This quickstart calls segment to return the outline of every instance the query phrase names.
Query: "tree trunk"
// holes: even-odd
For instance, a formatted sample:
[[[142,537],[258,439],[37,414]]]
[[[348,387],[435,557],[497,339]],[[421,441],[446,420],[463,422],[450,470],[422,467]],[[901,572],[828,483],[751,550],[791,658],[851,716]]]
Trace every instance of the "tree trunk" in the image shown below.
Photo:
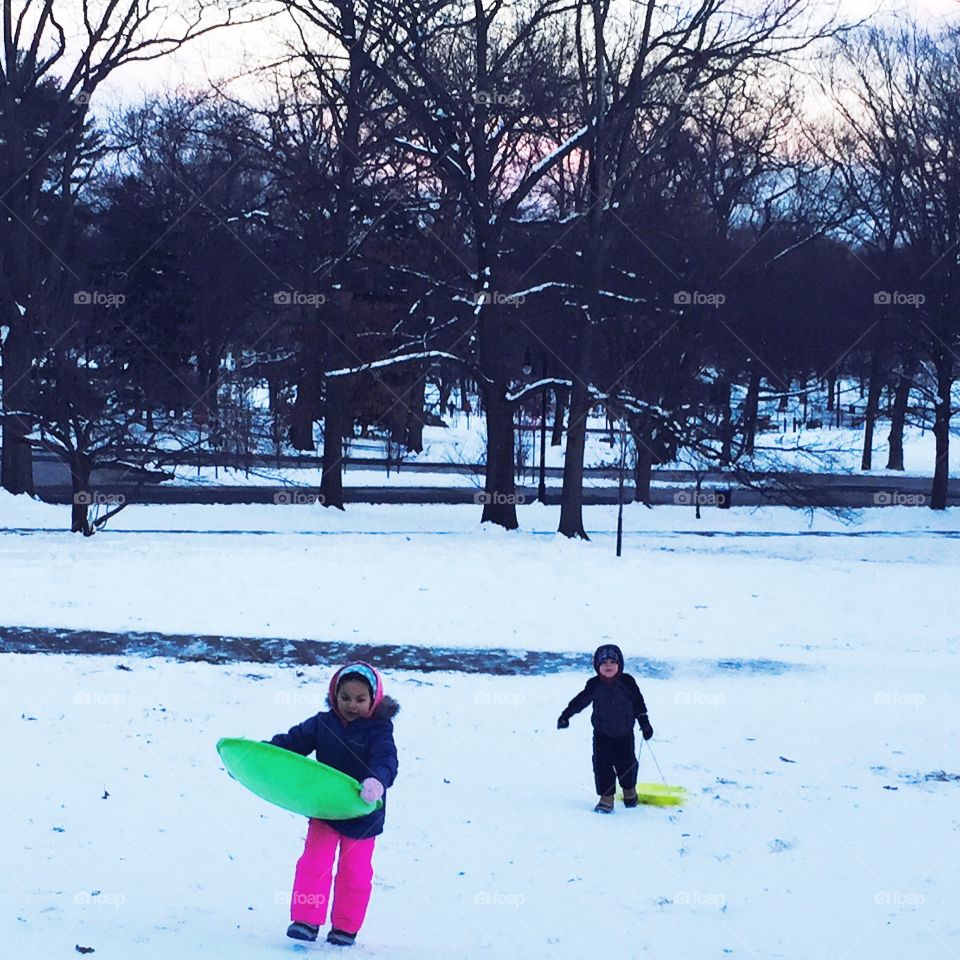
[[[589,146],[587,179],[592,202],[587,215],[583,254],[583,272],[580,279],[581,308],[575,313],[580,335],[573,350],[572,382],[565,454],[559,532],[569,538],[577,537],[588,540],[583,521],[583,475],[587,420],[592,403],[589,391],[592,374],[592,328],[602,320],[599,295],[605,261],[604,236],[604,210],[610,187],[607,181],[606,164],[609,140],[606,127],[607,78],[606,71],[607,61],[604,29],[609,6],[597,0],[591,0],[595,68],[588,80],[584,73],[581,78],[592,87],[592,101],[589,106],[592,135]]]
[[[275,420],[281,408],[279,397],[280,391],[280,382],[278,378],[274,376],[267,377],[268,391],[268,411]]]
[[[904,470],[903,436],[906,414],[909,402],[909,395],[913,382],[913,364],[905,362],[902,366],[898,379],[891,414],[891,425],[889,437],[889,452],[886,468],[900,471]]]
[[[761,378],[758,370],[751,370],[747,393],[744,404],[743,425],[743,445],[744,453],[748,456],[752,456],[754,452],[758,410],[759,390]]]
[[[445,377],[440,377],[438,381],[439,405],[439,416],[444,419],[448,414],[448,407],[453,386],[453,382]]]
[[[587,386],[582,377],[575,375],[571,395],[566,447],[565,451],[560,520],[558,532],[568,537],[578,537],[585,540],[589,539],[585,531],[582,518],[583,471],[587,420],[590,407],[590,401]]]
[[[867,471],[872,469],[872,449],[875,424],[882,386],[882,382],[878,349],[874,348],[871,354],[871,367],[869,377],[864,427],[864,442],[861,465],[861,469]]]
[[[555,398],[555,412],[551,436],[551,446],[561,446],[564,427],[564,417],[568,391],[565,388],[557,387],[554,392]]]
[[[732,444],[735,432],[731,407],[731,382],[725,378],[722,384],[723,396],[720,412],[720,419],[719,430],[721,442],[720,460],[722,465],[728,465],[732,458]]]
[[[423,449],[423,437],[426,376],[423,374],[416,378],[410,386],[408,393],[408,407],[406,425],[406,434],[404,440],[406,448],[419,454]]]
[[[651,506],[650,496],[652,473],[652,468],[654,460],[650,445],[650,437],[638,430],[633,431],[636,451],[635,478],[635,501]]]
[[[485,491],[481,523],[490,522],[512,530],[519,526],[516,513],[516,499],[514,481],[514,442],[513,405],[504,399],[508,385],[505,381],[495,380],[485,393],[485,403],[487,434],[487,454]]]
[[[89,480],[91,471],[89,457],[82,454],[74,454],[70,461],[72,496],[71,532],[79,532],[86,536],[91,536],[93,532],[89,522],[89,507],[92,501]]]
[[[507,311],[515,308],[488,299],[481,300],[477,322],[479,351],[481,396],[487,430],[485,491],[481,523],[490,522],[510,530],[518,528],[514,472],[514,405],[505,398],[511,381],[508,369],[507,345],[510,341],[513,319]],[[500,290],[496,245],[489,233],[489,224],[479,224],[477,276],[481,279],[476,294]]]
[[[201,385],[202,393],[201,398],[208,419],[217,417],[219,410],[219,397],[220,357],[211,355],[206,358],[201,371]]]
[[[28,405],[28,395],[32,365],[28,339],[25,334],[19,315],[11,327],[3,347],[3,408],[6,412],[3,418],[3,438],[0,453],[0,485],[12,494],[34,493],[33,479],[32,449],[26,438],[32,428],[31,418],[21,414]]]
[[[315,451],[313,431],[314,422],[317,416],[317,404],[318,386],[315,374],[311,372],[302,375],[297,386],[296,398],[291,410],[290,418],[289,437],[292,446],[299,451]]]
[[[329,278],[333,294],[327,302],[326,315],[319,318],[325,322],[326,336],[325,362],[333,364],[326,369],[340,369],[350,365],[357,357],[354,342],[355,315],[353,310],[354,290],[358,287],[351,246],[358,221],[357,170],[360,154],[361,115],[365,110],[362,90],[366,82],[360,45],[350,44],[345,79],[340,79],[345,88],[347,108],[336,143],[336,200],[331,219],[332,234],[340,250]],[[324,444],[320,490],[323,506],[343,510],[343,439],[348,430],[352,437],[354,424],[352,383],[345,377],[327,377],[325,384],[325,401]],[[345,36],[356,37],[358,32],[352,4],[338,4],[339,26]]]
[[[949,437],[951,414],[951,391],[953,380],[951,354],[946,349],[938,349],[935,360],[937,379],[937,395],[934,428],[936,457],[931,496],[931,508],[935,510],[944,510],[947,505],[949,470]]]
[[[324,506],[344,510],[343,495],[343,440],[348,424],[353,425],[348,406],[348,385],[344,377],[332,377],[327,379],[325,387],[324,414],[324,440],[320,489]]]
[[[834,374],[829,378],[828,383],[827,410],[829,412],[834,412],[834,399],[836,387],[836,375]]]

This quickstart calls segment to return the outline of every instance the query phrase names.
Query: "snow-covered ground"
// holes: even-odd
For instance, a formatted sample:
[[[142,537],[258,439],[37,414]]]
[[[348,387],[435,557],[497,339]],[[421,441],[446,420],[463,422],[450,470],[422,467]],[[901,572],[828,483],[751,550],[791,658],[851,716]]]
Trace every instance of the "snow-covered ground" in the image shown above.
[[[864,512],[855,524],[783,509],[707,511],[699,523],[686,508],[628,508],[624,557],[613,556],[614,511],[588,508],[589,544],[556,537],[556,507],[524,507],[521,532],[479,528],[475,506],[356,506],[343,513],[308,507],[240,506],[130,507],[92,540],[61,532],[64,508],[0,496],[0,624],[344,640],[371,643],[588,651],[604,639],[620,643],[639,675],[644,657],[669,664],[661,679],[640,676],[656,732],[653,747],[667,780],[691,792],[682,809],[646,807],[605,818],[594,816],[587,713],[557,732],[556,715],[587,678],[579,672],[504,677],[388,671],[387,683],[404,708],[396,722],[402,767],[377,853],[375,897],[355,955],[420,960],[491,956],[575,960],[591,956],[845,960],[909,954],[948,958],[960,952],[960,774],[956,691],[960,628],[954,596],[960,562],[960,512],[891,508]],[[0,833],[1,955],[53,959],[92,946],[95,957],[151,960],[331,955],[332,946],[297,946],[284,937],[290,883],[305,823],[248,795],[221,770],[213,745],[221,735],[268,737],[320,709],[329,669],[0,653],[4,690],[0,732],[12,755],[0,783],[4,828]],[[645,755],[640,778],[657,781],[656,768]]]
[[[628,506],[623,558],[614,556],[615,509],[601,506],[584,510],[591,542],[571,542],[555,534],[559,507],[523,506],[520,532],[480,526],[477,506],[358,505],[340,513],[317,506],[236,505],[131,506],[112,519],[107,529],[89,540],[63,531],[65,507],[0,496],[0,525],[19,529],[0,534],[0,624],[346,641],[370,644],[409,644],[584,651],[605,637],[653,657],[784,656],[809,659],[811,614],[818,643],[846,651],[850,660],[911,648],[940,652],[957,629],[938,613],[951,599],[944,591],[960,562],[960,512],[893,507],[862,512],[859,524],[782,508],[710,510],[697,522],[691,508]]]
[[[583,682],[579,674],[501,678],[388,673],[386,681],[403,706],[396,723],[401,769],[375,859],[377,877],[370,912],[355,955],[415,960],[486,956],[575,960],[593,956],[818,960],[827,957],[954,956],[960,943],[957,791],[960,783],[937,779],[957,774],[955,688],[944,659],[906,653],[880,662],[861,646],[861,662],[838,661],[807,621],[819,666],[770,676],[732,673],[642,682],[656,730],[655,754],[668,780],[684,785],[692,796],[683,808],[618,809],[612,819],[594,816],[587,714],[559,733],[554,718]],[[234,960],[333,953],[331,946],[297,947],[284,937],[293,870],[306,822],[248,795],[222,771],[213,746],[221,735],[269,736],[317,711],[329,670],[295,671],[243,664],[230,668],[108,658],[4,655],[4,739],[13,749],[2,784],[5,829],[0,835],[0,936],[6,957],[72,957],[79,945],[107,960],[229,957]],[[645,756],[640,778],[657,781],[656,769]],[[736,647],[715,636],[716,652]]]

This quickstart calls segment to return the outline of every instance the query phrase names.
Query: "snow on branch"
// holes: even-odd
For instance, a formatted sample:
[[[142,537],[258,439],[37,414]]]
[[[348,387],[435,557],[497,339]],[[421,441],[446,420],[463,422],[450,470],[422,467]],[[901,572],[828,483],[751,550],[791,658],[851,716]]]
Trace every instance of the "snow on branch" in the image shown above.
[[[515,297],[525,296],[541,292],[551,288],[559,288],[574,289],[576,285],[555,281],[545,282],[517,292],[511,295]]]
[[[430,148],[420,145],[401,137],[394,137],[394,141],[398,144],[407,148],[416,153],[430,157],[438,157],[439,153],[436,149]]]
[[[567,388],[572,387],[572,381],[568,379],[550,378],[545,378],[526,385],[518,391],[507,391],[504,396],[505,400],[511,403],[515,403],[532,394],[548,388],[563,387]]]
[[[599,290],[598,295],[615,299],[631,303],[644,304],[649,303],[646,298],[631,297],[606,290]]]
[[[380,369],[416,361],[431,360],[448,360],[463,365],[464,361],[462,357],[442,351],[430,350],[398,356],[356,365],[356,366],[326,371],[323,375],[328,378],[350,376],[371,370]]]

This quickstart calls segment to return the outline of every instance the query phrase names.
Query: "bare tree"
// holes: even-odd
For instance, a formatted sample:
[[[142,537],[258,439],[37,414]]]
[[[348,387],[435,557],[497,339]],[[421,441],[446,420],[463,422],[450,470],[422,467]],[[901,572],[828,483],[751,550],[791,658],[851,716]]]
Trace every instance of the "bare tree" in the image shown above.
[[[605,226],[617,215],[617,207],[637,190],[639,173],[644,169],[644,150],[657,151],[689,114],[689,99],[752,64],[776,65],[813,45],[835,29],[831,24],[812,25],[806,0],[775,0],[764,4],[746,21],[722,0],[705,0],[675,9],[662,8],[652,2],[642,4],[624,29],[611,20],[609,0],[583,0],[576,8],[580,75],[584,106],[590,132],[587,144],[589,201],[583,253],[581,352],[573,377],[560,532],[568,536],[585,537],[582,519],[582,481],[584,440],[590,405],[591,330],[601,321],[602,266],[606,259]],[[584,25],[586,9],[590,9],[590,28]]]
[[[76,228],[75,206],[97,155],[90,152],[87,128],[91,102],[105,80],[128,63],[160,58],[195,38],[235,22],[261,18],[252,0],[222,0],[215,7],[200,0],[190,0],[174,7],[159,0],[4,0],[1,11],[3,36],[0,51],[0,209],[6,226],[0,235],[0,323],[10,328],[3,345],[4,397],[4,438],[0,468],[0,483],[13,493],[33,490],[30,448],[26,440],[32,421],[20,402],[34,357],[31,332],[41,328],[78,275],[70,263],[70,248]]]
[[[509,265],[504,260],[504,234],[546,172],[584,140],[583,128],[546,157],[534,132],[543,126],[540,116],[547,113],[542,77],[557,71],[544,35],[544,26],[562,6],[561,0],[522,4],[516,8],[472,2],[416,2],[409,0],[362,4],[346,0],[285,0],[287,6],[316,23],[347,50],[352,62],[375,77],[402,110],[402,120],[395,132],[411,163],[425,164],[434,178],[433,197],[451,193],[461,216],[460,236],[452,244],[437,234],[428,218],[422,220],[426,242],[442,246],[462,291],[456,301],[470,322],[453,350],[473,370],[482,390],[488,441],[484,519],[510,528],[517,527],[513,473],[513,413],[515,401],[509,393],[516,375],[510,366],[510,346],[517,322]],[[362,29],[353,29],[343,18],[347,6]]]
[[[842,46],[844,70],[834,76],[833,88],[844,117],[853,154],[849,181],[852,215],[865,242],[886,255],[884,263],[898,265],[900,269],[878,277],[874,300],[884,315],[896,310],[903,318],[916,352],[907,346],[905,366],[909,370],[917,356],[930,365],[936,393],[932,403],[936,455],[931,496],[932,509],[945,509],[947,498],[949,439],[956,350],[960,341],[960,192],[960,31],[954,26],[934,36],[913,24],[891,33],[871,28]],[[908,289],[881,287],[890,278],[901,280]],[[906,275],[902,269],[904,263],[912,268]]]

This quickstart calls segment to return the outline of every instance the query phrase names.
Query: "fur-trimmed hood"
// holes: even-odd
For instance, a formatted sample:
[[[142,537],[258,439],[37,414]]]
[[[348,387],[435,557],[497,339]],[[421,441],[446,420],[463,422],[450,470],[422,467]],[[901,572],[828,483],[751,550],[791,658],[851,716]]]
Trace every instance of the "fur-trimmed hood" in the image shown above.
[[[388,695],[384,695],[380,703],[373,712],[372,718],[377,719],[387,719],[391,720],[396,716],[400,709],[399,703],[392,697]]]

